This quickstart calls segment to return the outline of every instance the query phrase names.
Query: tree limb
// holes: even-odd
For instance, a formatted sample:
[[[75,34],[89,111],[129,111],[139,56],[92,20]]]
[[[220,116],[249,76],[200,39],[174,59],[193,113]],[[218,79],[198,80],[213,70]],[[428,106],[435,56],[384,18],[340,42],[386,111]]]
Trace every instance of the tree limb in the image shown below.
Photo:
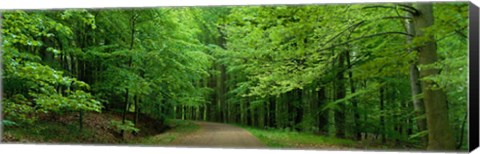
[[[436,40],[438,42],[443,40],[447,38],[455,35],[456,34],[457,34],[465,38],[468,38],[468,36],[464,34],[462,34],[464,33],[460,31],[462,31],[467,28],[468,28],[468,26],[464,26],[466,27],[463,27],[460,29],[455,30],[452,32],[443,37]]]
[[[413,18],[405,16],[389,16],[381,18],[382,19],[405,19],[412,20]]]
[[[357,23],[353,25],[352,25],[347,28],[343,30],[339,33],[324,43],[323,44],[323,45],[327,44],[332,41],[336,38],[338,37],[345,32],[352,28],[354,28],[354,29],[364,23],[366,21],[361,21]]]
[[[377,5],[373,5],[375,6],[368,6],[361,8],[364,9],[375,9],[379,8],[388,9],[397,9],[397,7],[393,6]],[[403,7],[399,8],[400,10],[408,12],[414,15],[418,15],[420,14],[418,10],[407,9],[407,7]]]
[[[412,11],[410,12],[415,12],[411,14],[415,16],[416,15],[420,15],[420,12],[415,8],[407,4],[404,4],[398,3],[395,5],[403,7],[404,9],[408,9]]]
[[[341,43],[332,45],[329,47],[318,50],[318,51],[322,51],[334,48],[338,46],[344,45],[352,42],[358,41],[363,39],[375,37],[384,35],[393,34],[397,34],[409,36],[413,37],[414,35],[403,32],[382,32],[380,33],[375,34],[359,37],[360,38],[356,38],[349,40],[346,41]]]

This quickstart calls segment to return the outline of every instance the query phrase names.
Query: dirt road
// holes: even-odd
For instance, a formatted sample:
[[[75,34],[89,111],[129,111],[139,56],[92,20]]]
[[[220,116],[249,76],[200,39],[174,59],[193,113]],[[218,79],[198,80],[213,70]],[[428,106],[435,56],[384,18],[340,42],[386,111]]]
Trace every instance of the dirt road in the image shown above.
[[[234,126],[226,124],[217,123],[209,122],[193,122],[200,126],[200,130],[191,134],[183,136],[177,139],[171,143],[175,146],[192,147],[212,147],[235,148],[261,148],[265,147],[259,140],[247,131],[241,128]]]

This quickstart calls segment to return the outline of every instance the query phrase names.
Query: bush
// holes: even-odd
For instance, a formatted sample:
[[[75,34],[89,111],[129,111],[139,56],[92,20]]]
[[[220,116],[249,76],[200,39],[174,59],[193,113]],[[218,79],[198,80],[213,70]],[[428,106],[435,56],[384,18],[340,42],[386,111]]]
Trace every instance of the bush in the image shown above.
[[[123,122],[121,121],[114,120],[110,122],[110,125],[115,132],[120,133],[121,133],[122,129],[125,132],[133,132],[138,133],[140,130],[134,126],[133,122],[126,120],[125,123],[121,123]]]

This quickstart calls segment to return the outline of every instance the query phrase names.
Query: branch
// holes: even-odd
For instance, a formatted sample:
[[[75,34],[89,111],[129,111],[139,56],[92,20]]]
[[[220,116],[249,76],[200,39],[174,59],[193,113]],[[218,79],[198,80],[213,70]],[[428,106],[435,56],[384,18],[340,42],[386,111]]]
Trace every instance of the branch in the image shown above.
[[[468,38],[468,36],[467,36],[460,31],[462,31],[468,27],[469,26],[464,26],[466,27],[463,27],[460,29],[455,30],[452,32],[443,37],[436,40],[438,42],[439,42],[447,38],[455,35],[456,34],[457,34],[465,38]]]
[[[393,6],[377,5],[373,5],[375,6],[368,6],[361,8],[364,9],[373,9],[371,8],[375,9],[377,8],[390,9],[397,9],[397,7]],[[407,7],[403,7],[399,8],[400,10],[408,12],[414,15],[419,15],[419,11],[415,9],[414,10],[410,9],[407,9]]]
[[[381,32],[383,33],[379,33],[370,35],[357,38],[345,41],[345,42],[333,45],[329,47],[318,50],[318,51],[322,51],[334,48],[338,46],[344,45],[352,42],[358,41],[363,39],[375,37],[384,35],[393,34],[397,34],[409,36],[413,37],[414,35],[403,32]]]
[[[353,27],[355,27],[354,29],[364,23],[366,21],[362,21],[358,22],[358,23],[351,26],[350,26],[339,33],[324,43],[323,45],[327,44],[332,41],[336,38],[340,36],[342,34],[348,30]]]
[[[409,5],[405,4],[397,3],[396,5],[403,7],[404,9],[408,9],[412,12],[413,12],[415,13],[411,13],[416,16],[421,14],[420,11],[419,11],[415,8]]]
[[[345,29],[340,32],[324,43],[323,44],[322,46],[329,43],[338,37],[342,34],[351,29],[352,29],[351,32],[352,32],[361,25],[365,23],[367,21],[371,21],[369,20],[363,20],[357,23],[352,25]],[[376,19],[375,20],[392,19],[412,19],[411,17],[399,16],[386,16],[388,17],[384,17]],[[412,35],[408,34],[411,36],[414,36]]]
[[[456,33],[465,38],[467,38],[469,37],[462,32],[462,31],[468,27],[469,26],[466,26],[460,29],[455,30]]]
[[[381,18],[382,19],[403,19],[412,20],[413,18],[405,16],[389,16]]]
[[[408,29],[409,29],[408,26],[409,26],[408,21],[404,20],[406,21],[401,21],[401,22],[403,26],[402,27],[404,28],[405,32],[410,33]],[[395,12],[399,18],[401,16],[397,8],[395,11]],[[407,17],[413,20],[413,17],[408,15],[407,13]]]

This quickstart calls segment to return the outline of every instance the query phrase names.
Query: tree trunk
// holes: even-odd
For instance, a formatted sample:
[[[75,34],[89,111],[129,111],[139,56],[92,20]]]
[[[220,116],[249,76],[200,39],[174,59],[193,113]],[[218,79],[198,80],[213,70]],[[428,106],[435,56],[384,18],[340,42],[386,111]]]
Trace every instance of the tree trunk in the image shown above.
[[[270,111],[269,112],[270,116],[269,117],[269,122],[270,120],[269,125],[270,123],[269,127],[277,127],[275,120],[276,118],[276,101],[275,96],[271,96],[269,106]]]
[[[299,126],[302,120],[303,116],[303,110],[302,105],[303,107],[302,94],[302,90],[300,89],[295,89],[295,97],[292,98],[296,99],[291,102],[295,102],[294,106],[295,110],[295,116],[293,120],[294,120],[294,128],[298,131],[300,131],[300,127]]]
[[[136,95],[134,95],[134,103],[135,109],[134,118],[133,120],[134,126],[137,126],[138,118],[138,110],[139,112],[138,108],[139,109],[138,103],[139,99],[138,101],[138,96]]]
[[[417,67],[416,61],[412,61],[410,65],[409,71],[410,77],[410,83],[413,106],[417,117],[416,120],[418,131],[421,132],[426,130],[426,119],[424,118],[419,118],[425,114],[425,106],[422,98],[418,98],[418,96],[422,93],[419,78],[419,71]],[[406,21],[405,19],[407,33],[410,34],[415,35],[414,23],[411,21],[407,19]],[[424,144],[423,146],[427,145],[428,140],[427,136],[421,138],[422,143]],[[407,36],[407,44],[411,44],[413,41],[413,37],[409,36]],[[413,17],[411,13],[407,13],[408,18],[409,17]],[[414,51],[410,48],[409,47],[408,52],[412,53]]]
[[[126,88],[125,97],[125,102],[123,111],[122,116],[122,124],[125,124],[126,119],[126,115],[128,106],[128,100],[129,90],[130,89]],[[124,136],[124,132],[122,129],[121,131],[121,135],[122,137]]]
[[[185,107],[183,104],[181,107],[182,109],[181,110],[182,114],[181,119],[184,120],[185,120]]]
[[[381,139],[384,144],[386,142],[385,131],[385,118],[384,113],[385,113],[384,109],[385,93],[384,87],[381,87],[380,90],[380,110],[381,114],[380,119],[380,126],[381,124],[380,131]]]
[[[209,109],[210,109],[210,111],[209,113],[211,118],[210,120],[214,121],[218,121],[218,108],[217,104],[218,94],[216,91],[210,94],[211,101]],[[214,90],[217,89],[217,81],[216,76],[214,73],[215,69],[216,71],[216,65],[218,65],[214,62],[213,62],[210,76],[209,80],[209,84],[208,86]]]
[[[203,110],[203,121],[206,121],[207,119],[207,106],[205,103]]]
[[[246,102],[244,101],[243,100],[240,104],[240,118],[241,124],[246,124],[244,111],[244,107]]]
[[[320,110],[319,112],[318,110],[318,125],[319,131],[326,134],[328,131],[328,111],[329,110],[325,111]],[[325,87],[321,86],[318,92],[317,91],[318,99],[317,97],[318,104],[316,109],[319,108],[323,107],[326,103],[327,101]]]
[[[226,94],[226,82],[227,78],[226,73],[226,66],[222,64],[220,66],[220,84],[219,82],[220,88],[219,94],[220,100],[219,98],[221,106],[222,105],[221,109],[222,115],[222,122],[227,122],[227,111]]]
[[[345,92],[344,77],[344,73],[342,70],[344,66],[345,57],[344,53],[340,53],[338,59],[338,65],[337,70],[339,70],[336,75],[335,97],[337,101],[338,100],[344,98],[346,94]],[[342,102],[338,104],[338,109],[340,110],[335,111],[335,116],[334,114],[335,119],[336,131],[336,137],[340,138],[344,138],[345,136],[345,106]]]
[[[360,116],[358,112],[358,103],[356,99],[357,98],[352,98],[352,102],[354,115],[354,124],[355,128],[353,129],[355,134],[354,137],[356,140],[360,140],[361,138],[361,134],[360,121],[359,123]],[[353,94],[356,92],[355,85],[353,80],[353,76],[352,67],[350,59],[350,51],[348,50],[346,50],[345,56],[346,54],[347,67],[349,71],[348,74],[350,85],[351,94]]]
[[[436,84],[432,81],[421,80],[421,85],[423,93],[426,112],[428,135],[428,150],[455,150],[455,140],[453,136],[452,129],[449,124],[449,121],[447,105],[447,100],[445,92],[440,89],[431,89]],[[429,3],[418,3],[415,8],[421,13],[414,16],[416,35],[418,37],[426,37],[430,40],[418,47],[418,59],[419,65],[425,65],[437,62],[436,42],[433,34],[425,34],[425,28],[432,26],[434,22],[433,11],[433,4]],[[428,69],[423,69],[419,72],[421,78],[439,74],[440,70],[432,68]]]

